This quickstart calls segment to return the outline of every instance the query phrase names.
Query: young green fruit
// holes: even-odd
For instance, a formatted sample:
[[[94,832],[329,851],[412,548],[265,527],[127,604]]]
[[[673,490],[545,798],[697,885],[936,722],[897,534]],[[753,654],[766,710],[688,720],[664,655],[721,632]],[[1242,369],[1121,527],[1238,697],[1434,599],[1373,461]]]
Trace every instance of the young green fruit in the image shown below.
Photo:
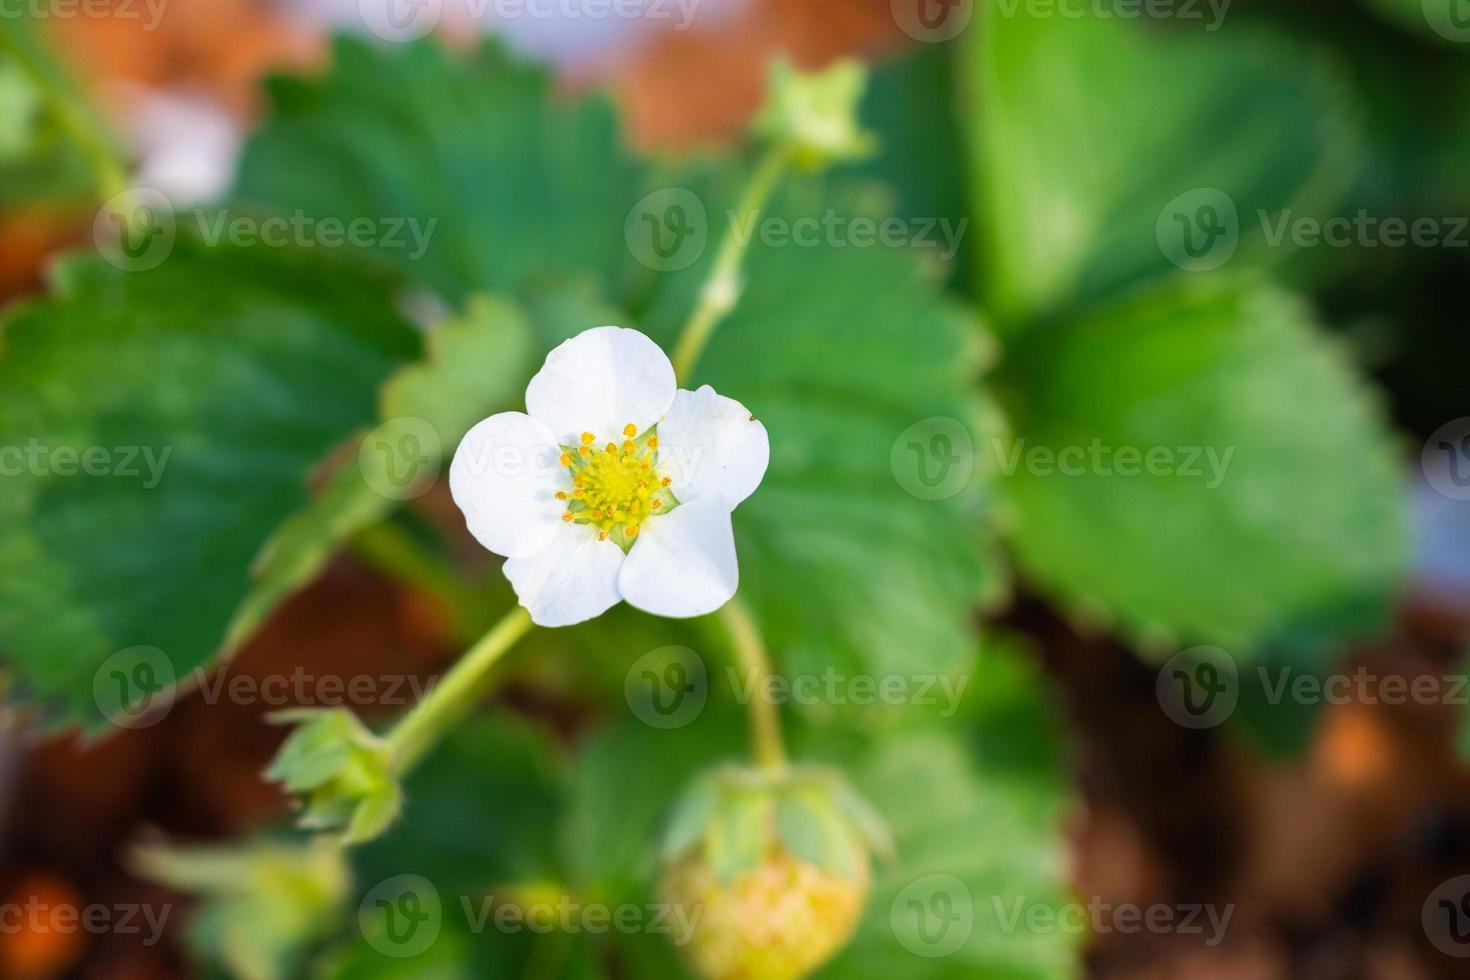
[[[695,931],[682,952],[695,971],[707,980],[797,980],[815,971],[846,945],[859,923],[871,886],[871,854],[889,847],[881,821],[837,772],[809,766],[774,772],[731,767],[716,771],[700,779],[677,807],[665,840],[661,898],[667,904],[685,909]]]

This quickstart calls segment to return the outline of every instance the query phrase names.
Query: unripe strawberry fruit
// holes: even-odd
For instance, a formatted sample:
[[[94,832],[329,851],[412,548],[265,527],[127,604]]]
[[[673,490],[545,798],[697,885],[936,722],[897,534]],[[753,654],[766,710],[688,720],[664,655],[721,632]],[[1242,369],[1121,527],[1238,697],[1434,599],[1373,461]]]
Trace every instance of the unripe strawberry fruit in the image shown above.
[[[870,852],[888,846],[881,822],[836,772],[808,767],[776,771],[724,768],[700,780],[677,809],[665,844],[661,899],[685,910],[695,930],[681,952],[704,980],[798,980],[819,968],[846,944],[857,927],[871,887]]]
[[[691,909],[696,916],[694,938],[683,951],[699,975],[710,980],[797,980],[815,971],[847,943],[858,923],[869,892],[871,878],[865,861],[851,880],[799,860],[778,847],[758,866],[740,874],[728,885],[722,885],[701,855],[691,855],[669,867],[664,877],[662,898],[667,903]]]

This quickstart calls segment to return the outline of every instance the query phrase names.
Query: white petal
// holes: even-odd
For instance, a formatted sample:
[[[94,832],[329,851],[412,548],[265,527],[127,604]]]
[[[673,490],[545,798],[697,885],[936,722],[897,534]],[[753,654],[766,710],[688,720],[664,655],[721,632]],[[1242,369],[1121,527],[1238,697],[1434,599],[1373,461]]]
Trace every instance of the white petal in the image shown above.
[[[623,551],[611,541],[599,541],[595,532],[587,526],[559,523],[559,528],[546,548],[530,556],[514,558],[505,563],[504,572],[517,594],[521,605],[528,609],[534,622],[547,627],[568,626],[594,618],[619,602],[621,597],[618,587],[619,573],[626,560]]]
[[[482,545],[493,552],[510,557],[529,555],[545,547],[562,524],[560,517],[566,505],[555,499],[555,493],[570,486],[570,478],[559,462],[560,450],[551,431],[524,413],[510,412],[490,416],[471,429],[459,446],[450,467],[449,480],[452,497],[465,515],[469,530]]]
[[[665,617],[682,618],[704,615],[721,607],[735,594],[739,576],[729,508],[720,497],[712,495],[696,502],[678,507],[669,513],[646,521],[623,566],[618,584],[624,600],[644,611]]]
[[[660,420],[672,404],[676,388],[675,373],[667,356],[653,341],[637,331],[611,326],[590,329],[562,343],[549,354],[542,369],[532,378],[526,393],[527,413],[550,428],[563,445],[577,445],[582,432],[591,431],[600,442],[623,440],[623,429],[631,421],[640,433]]]
[[[710,386],[704,386],[694,392],[680,390],[658,430],[660,470],[673,479],[671,490],[684,504],[718,492],[732,510],[758,487],[768,467],[770,450],[767,430],[737,401],[717,394]]]

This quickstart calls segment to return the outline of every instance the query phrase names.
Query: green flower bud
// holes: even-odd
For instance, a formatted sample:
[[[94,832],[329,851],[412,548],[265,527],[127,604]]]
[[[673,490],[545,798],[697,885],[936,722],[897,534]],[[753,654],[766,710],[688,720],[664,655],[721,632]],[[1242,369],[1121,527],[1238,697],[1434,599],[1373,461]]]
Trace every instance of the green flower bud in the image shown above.
[[[300,974],[302,965],[316,944],[333,936],[344,913],[351,880],[344,852],[333,839],[320,838],[303,844],[263,841],[235,847],[185,847],[149,846],[136,849],[132,862],[139,873],[177,890],[199,895],[202,899],[189,925],[189,941],[199,958],[215,963],[242,980],[279,980]]]
[[[304,828],[342,831],[342,842],[349,845],[369,841],[384,832],[401,811],[402,795],[394,770],[391,749],[386,741],[370,731],[353,713],[345,709],[302,709],[276,713],[271,721],[298,724],[296,730],[287,738],[265,776],[282,784],[290,793],[299,795],[302,808],[298,823]]]
[[[820,967],[846,944],[858,924],[871,887],[871,854],[889,850],[888,837],[880,819],[836,771],[815,767],[797,767],[776,772],[733,767],[715,771],[696,783],[675,810],[662,849],[664,868],[660,891],[664,902],[688,909],[696,931],[683,952],[695,971],[707,980],[799,980]]]
[[[758,137],[789,148],[792,163],[800,169],[817,170],[839,163],[865,159],[876,150],[876,138],[859,127],[858,110],[867,82],[867,69],[856,60],[842,60],[817,73],[801,73],[785,61],[772,65],[767,100],[752,126]]]

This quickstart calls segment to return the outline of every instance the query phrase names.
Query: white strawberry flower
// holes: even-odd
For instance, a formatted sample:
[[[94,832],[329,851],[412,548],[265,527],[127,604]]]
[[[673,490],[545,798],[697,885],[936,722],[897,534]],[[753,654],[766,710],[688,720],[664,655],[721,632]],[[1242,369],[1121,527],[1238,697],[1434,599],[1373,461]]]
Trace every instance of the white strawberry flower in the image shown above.
[[[588,330],[555,348],[527,387],[525,412],[503,412],[478,423],[462,441],[450,467],[450,488],[472,534],[486,549],[507,557],[503,570],[534,622],[544,626],[565,626],[592,619],[621,601],[656,615],[683,618],[714,612],[735,594],[739,577],[730,513],[760,485],[769,461],[768,433],[743,405],[705,386],[695,391],[678,389],[671,361],[653,341],[635,330],[606,326]]]

